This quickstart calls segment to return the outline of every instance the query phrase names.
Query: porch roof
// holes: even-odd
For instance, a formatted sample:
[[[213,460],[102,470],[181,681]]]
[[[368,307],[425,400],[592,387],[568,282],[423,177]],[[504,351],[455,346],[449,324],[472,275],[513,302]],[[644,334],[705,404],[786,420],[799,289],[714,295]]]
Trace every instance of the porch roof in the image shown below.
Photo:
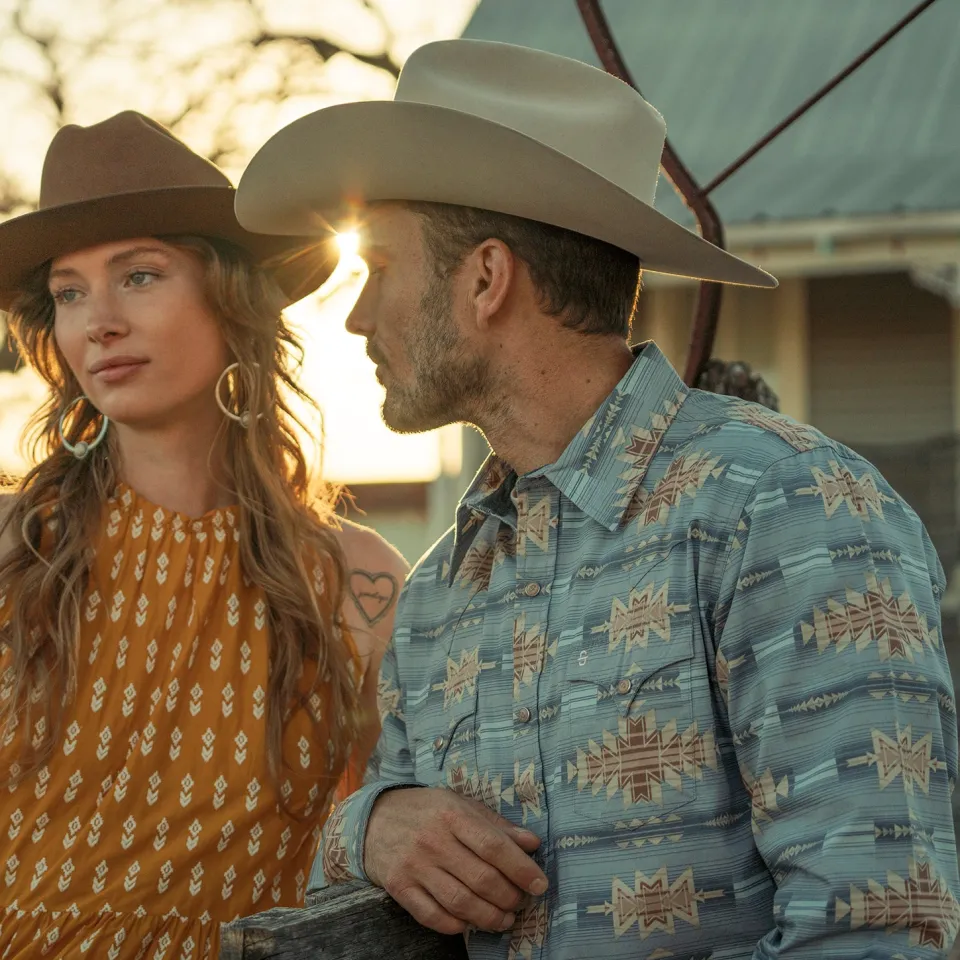
[[[725,224],[922,213],[960,210],[960,2],[938,0],[857,71],[711,195]],[[630,69],[646,98],[664,115],[676,151],[702,184],[707,182],[914,7],[916,0],[806,0],[788,3],[759,0],[604,0],[603,8]],[[463,36],[523,44],[599,64],[573,0],[481,0]],[[656,206],[672,218],[691,225],[692,219],[668,185],[661,180]]]

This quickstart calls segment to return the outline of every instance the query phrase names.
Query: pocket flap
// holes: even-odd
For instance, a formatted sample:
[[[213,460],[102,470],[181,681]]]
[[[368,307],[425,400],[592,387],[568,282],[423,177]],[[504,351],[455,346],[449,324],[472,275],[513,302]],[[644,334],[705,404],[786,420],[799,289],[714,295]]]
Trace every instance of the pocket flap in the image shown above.
[[[471,729],[472,725],[467,722],[476,716],[477,704],[477,696],[475,692],[472,697],[465,697],[462,703],[451,704],[447,710],[441,711],[430,705],[415,713],[408,721],[411,743],[418,762],[424,762],[429,756],[437,769],[441,768],[452,744],[464,736],[465,731]]]
[[[621,712],[626,716],[636,696],[653,684],[660,686],[668,685],[677,681],[669,668],[690,661],[694,655],[693,638],[689,631],[678,631],[667,641],[659,639],[644,645],[621,641],[611,648],[607,635],[592,637],[571,653],[567,675],[569,683],[593,686],[599,698],[611,697],[619,699]]]

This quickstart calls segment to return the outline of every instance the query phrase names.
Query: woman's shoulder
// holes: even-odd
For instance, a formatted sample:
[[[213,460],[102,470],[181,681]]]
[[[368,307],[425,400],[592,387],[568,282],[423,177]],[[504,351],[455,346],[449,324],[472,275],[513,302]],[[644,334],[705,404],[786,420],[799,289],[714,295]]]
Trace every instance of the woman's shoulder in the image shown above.
[[[400,552],[388,541],[373,529],[342,518],[339,522],[338,536],[350,569],[396,573],[400,573],[403,578],[409,570],[409,565]]]

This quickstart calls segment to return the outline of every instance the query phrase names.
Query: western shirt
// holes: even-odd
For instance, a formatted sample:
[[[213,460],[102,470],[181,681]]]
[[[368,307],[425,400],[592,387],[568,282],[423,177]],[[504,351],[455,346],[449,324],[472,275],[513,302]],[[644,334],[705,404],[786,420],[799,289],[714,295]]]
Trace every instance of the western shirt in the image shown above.
[[[472,960],[581,958],[945,958],[960,925],[958,866],[950,799],[957,773],[957,710],[940,627],[941,565],[919,518],[866,460],[812,428],[749,402],[688,389],[654,344],[646,344],[625,376],[554,463],[521,476],[492,456],[458,507],[456,523],[416,566],[405,585],[379,684],[383,733],[365,785],[336,809],[326,827],[310,886],[362,877],[366,825],[375,799],[386,789],[413,784],[443,788],[480,801],[543,839],[535,858],[548,877],[549,891],[528,903],[505,935],[471,931],[467,946]]]

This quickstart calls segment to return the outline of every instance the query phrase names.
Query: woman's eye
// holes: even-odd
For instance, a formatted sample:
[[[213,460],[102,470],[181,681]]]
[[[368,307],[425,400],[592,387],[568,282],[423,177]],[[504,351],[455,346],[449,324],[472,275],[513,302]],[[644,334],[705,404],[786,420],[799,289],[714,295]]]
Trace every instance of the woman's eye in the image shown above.
[[[128,275],[128,280],[132,286],[139,287],[144,287],[149,285],[156,279],[157,275],[153,273],[145,271],[134,271]]]
[[[76,298],[80,295],[79,291],[73,288],[63,288],[63,289],[52,292],[52,296],[56,304],[68,304],[74,302]]]

